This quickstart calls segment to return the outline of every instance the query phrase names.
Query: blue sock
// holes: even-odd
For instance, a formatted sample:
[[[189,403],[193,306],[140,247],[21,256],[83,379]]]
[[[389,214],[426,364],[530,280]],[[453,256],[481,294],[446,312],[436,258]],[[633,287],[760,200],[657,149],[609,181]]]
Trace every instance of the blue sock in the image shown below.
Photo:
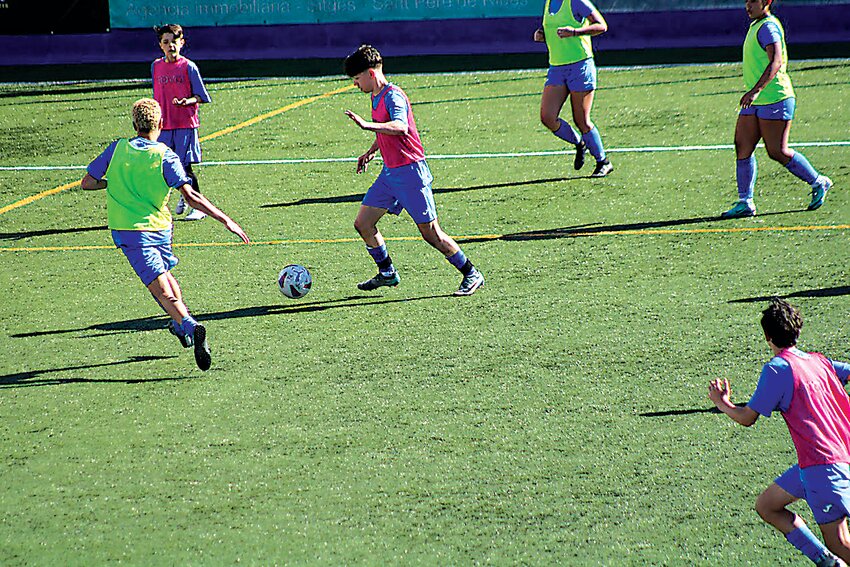
[[[195,328],[198,324],[196,320],[190,315],[183,318],[181,325],[183,334],[186,335],[193,336]]]
[[[757,164],[756,159],[753,155],[748,158],[736,160],[736,175],[739,199],[742,200],[753,200],[754,190],[757,174]]]
[[[828,550],[809,529],[807,526],[803,525],[786,534],[786,539],[797,549],[812,561],[815,562],[825,554],[829,553]]]
[[[372,247],[366,246],[367,250],[375,262],[381,274],[388,276],[395,273],[395,270],[385,244],[378,247]]]
[[[792,158],[785,166],[792,174],[811,185],[817,178],[819,174],[812,166],[806,158],[800,152],[795,152]]]
[[[459,249],[454,255],[445,257],[449,262],[464,275],[468,275],[468,273],[472,271],[473,267],[472,263],[468,260],[463,251]]]
[[[586,145],[591,155],[593,155],[597,162],[605,161],[606,155],[598,129],[594,126],[589,132],[582,135],[582,139]]]
[[[557,130],[553,132],[554,135],[567,142],[575,145],[579,144],[581,140],[579,139],[578,134],[567,122],[559,118],[560,126]]]

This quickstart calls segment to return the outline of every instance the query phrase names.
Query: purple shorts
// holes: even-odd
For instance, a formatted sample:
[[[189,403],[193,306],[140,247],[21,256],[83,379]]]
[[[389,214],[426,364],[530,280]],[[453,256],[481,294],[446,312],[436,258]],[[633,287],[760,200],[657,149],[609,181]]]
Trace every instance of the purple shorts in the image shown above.
[[[389,168],[385,166],[362,200],[362,205],[386,209],[389,213],[399,215],[402,209],[406,210],[416,224],[431,222],[437,218],[436,209],[431,186],[433,178],[425,160],[394,168]]]
[[[566,86],[570,92],[586,92],[596,90],[597,71],[593,57],[587,59],[566,65],[550,66],[544,86]]]
[[[818,524],[826,524],[850,515],[850,466],[844,462],[836,464],[812,466],[802,469],[797,465],[792,466],[776,479],[775,483],[794,497],[806,500],[813,513],[815,520]]]
[[[161,275],[173,269],[179,261],[172,251],[171,236],[171,229],[162,231],[112,230],[113,243],[124,253],[132,267],[146,287]]]
[[[775,103],[764,105],[753,105],[745,109],[741,109],[739,115],[743,116],[754,115],[759,119],[788,121],[793,120],[796,104],[796,99],[792,97]]]
[[[182,129],[165,130],[161,131],[158,141],[164,144],[173,150],[180,159],[183,166],[201,162],[201,149],[198,134],[198,130],[194,128],[180,128]]]

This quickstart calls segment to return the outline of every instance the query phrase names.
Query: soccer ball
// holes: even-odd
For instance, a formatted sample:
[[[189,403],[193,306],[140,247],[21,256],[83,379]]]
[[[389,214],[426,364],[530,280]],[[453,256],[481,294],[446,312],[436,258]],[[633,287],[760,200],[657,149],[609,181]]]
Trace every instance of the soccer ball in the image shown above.
[[[312,284],[312,278],[308,270],[303,266],[295,264],[291,264],[286,266],[278,275],[278,283],[280,291],[283,295],[292,299],[297,299],[303,297],[310,291]]]

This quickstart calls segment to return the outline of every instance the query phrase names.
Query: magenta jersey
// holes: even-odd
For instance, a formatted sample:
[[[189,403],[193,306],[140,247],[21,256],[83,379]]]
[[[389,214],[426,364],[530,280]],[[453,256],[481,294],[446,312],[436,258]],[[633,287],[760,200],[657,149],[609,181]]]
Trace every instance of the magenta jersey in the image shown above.
[[[199,123],[198,105],[182,106],[177,106],[172,103],[174,98],[188,98],[193,96],[193,91],[188,69],[191,62],[183,56],[172,63],[168,63],[163,57],[153,62],[152,69],[154,98],[162,107],[163,130],[169,130],[185,128],[199,128]]]
[[[785,349],[777,355],[791,366],[794,382],[793,396],[789,408],[783,414],[797,452],[799,467],[804,468],[811,466],[844,463],[850,463],[850,400],[830,361],[820,353],[810,353],[807,359],[796,354],[790,349]]]
[[[386,123],[392,120],[386,105],[386,95],[392,91],[401,95],[407,104],[407,117],[408,133],[402,136],[377,133],[377,141],[384,164],[391,169],[411,164],[425,159],[424,150],[416,126],[410,102],[403,90],[390,83],[378,96],[377,106],[373,104],[372,113],[373,122]]]

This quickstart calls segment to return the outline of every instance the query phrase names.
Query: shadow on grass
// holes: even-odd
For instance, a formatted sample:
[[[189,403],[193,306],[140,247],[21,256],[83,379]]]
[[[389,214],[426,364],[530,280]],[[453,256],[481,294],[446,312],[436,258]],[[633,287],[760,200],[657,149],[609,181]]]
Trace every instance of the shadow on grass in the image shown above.
[[[418,297],[393,299],[370,296],[351,296],[327,301],[261,306],[248,307],[233,310],[201,314],[195,314],[195,318],[200,321],[214,321],[240,318],[318,312],[338,308],[352,308],[444,298],[452,298],[453,294],[444,294]],[[9,335],[13,338],[26,338],[91,331],[102,331],[90,336],[95,337],[124,332],[166,330],[168,319],[164,316],[154,316],[142,318],[97,324],[86,327],[67,329],[54,329]]]
[[[718,215],[691,218],[604,225],[596,223],[553,229],[507,234],[497,238],[485,237],[472,237],[464,239],[458,239],[458,243],[466,243],[487,242],[496,240],[507,241],[521,241],[584,237],[591,236],[602,233],[636,231],[691,225],[712,222],[727,222]],[[760,214],[759,217],[792,213],[803,212],[803,209]]]
[[[447,188],[437,188],[433,189],[433,194],[438,194],[458,192],[472,191],[484,189],[505,188],[550,183],[570,181],[589,178],[589,176],[577,176],[573,177],[563,177],[491,184],[486,184],[463,187]],[[307,198],[296,201],[281,203],[276,203],[261,205],[260,208],[274,208],[313,204],[331,204],[355,202],[360,202],[363,198],[363,193],[317,198]]]
[[[84,365],[60,368],[55,368],[30,371],[0,376],[0,388],[41,386],[80,383],[114,383],[133,384],[183,380],[188,378],[184,377],[129,379],[100,379],[74,378],[54,379],[41,377],[50,373],[74,371],[144,362],[156,361],[177,358],[176,356],[133,356],[126,360],[114,362]]]
[[[731,300],[727,303],[757,303],[770,301],[774,297],[779,297],[785,299],[789,298],[804,297],[812,298],[821,297],[835,297],[850,294],[850,286],[838,286],[834,287],[817,289],[803,290],[782,295],[760,296]]]
[[[51,229],[28,231],[4,233],[0,233],[0,240],[18,240],[33,237],[48,236],[52,235],[91,232],[107,231],[109,227],[105,226],[99,226],[56,229]]]
[[[706,414],[710,413],[717,414],[721,414],[720,410],[715,407],[709,408],[690,409],[678,410],[674,410],[655,412],[649,412],[638,414],[642,417],[665,417],[682,415],[701,414]],[[744,407],[748,404],[745,402],[740,402],[734,405],[738,407]]]

